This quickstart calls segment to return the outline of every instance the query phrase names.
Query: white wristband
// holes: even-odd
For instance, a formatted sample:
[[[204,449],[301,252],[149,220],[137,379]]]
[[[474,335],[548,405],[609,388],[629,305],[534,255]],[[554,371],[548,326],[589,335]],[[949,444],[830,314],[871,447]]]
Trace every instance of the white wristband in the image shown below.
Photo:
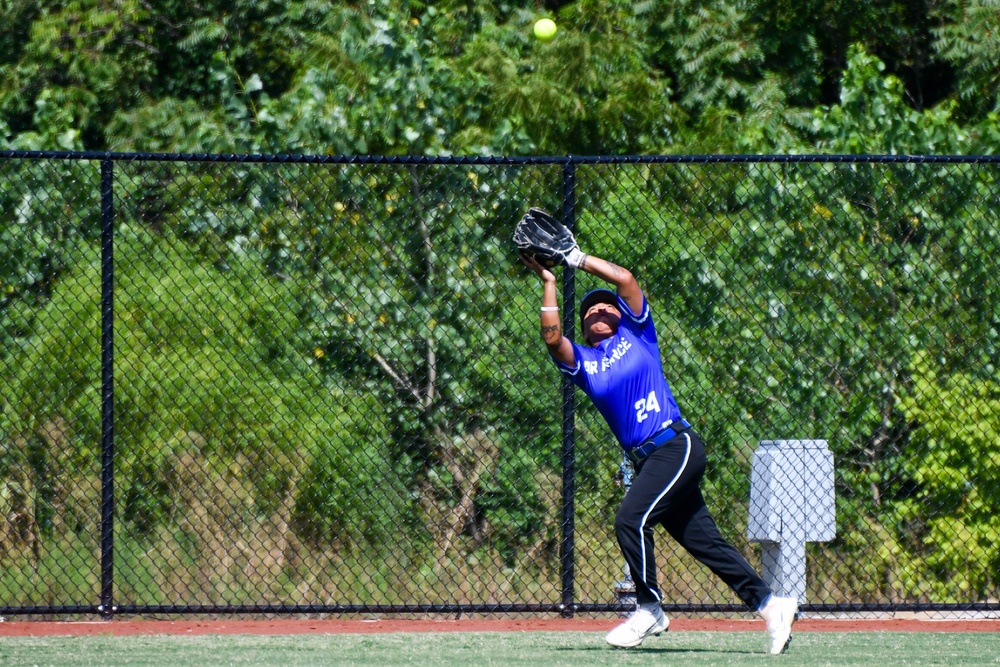
[[[566,256],[566,265],[578,269],[584,264],[587,256],[578,248],[573,248]]]
[[[559,307],[550,307],[542,306],[541,308],[541,312],[557,312],[559,311]]]

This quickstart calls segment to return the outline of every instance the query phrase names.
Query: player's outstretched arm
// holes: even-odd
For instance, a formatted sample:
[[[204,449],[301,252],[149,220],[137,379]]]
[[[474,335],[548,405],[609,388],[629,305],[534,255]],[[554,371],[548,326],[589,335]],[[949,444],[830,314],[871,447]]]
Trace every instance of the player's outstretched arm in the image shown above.
[[[555,277],[553,273],[530,256],[524,254],[520,256],[522,262],[536,273],[542,281],[543,285],[542,305],[540,313],[541,335],[551,355],[557,360],[571,366],[574,362],[574,356],[572,344],[562,333],[560,315],[556,296],[557,290]]]
[[[615,285],[618,294],[634,313],[639,313],[643,305],[643,294],[630,271],[600,258],[585,254],[580,248],[572,232],[552,215],[539,208],[531,207],[516,225],[512,239],[523,257],[529,258],[540,268],[559,264],[574,269],[586,271]]]
[[[584,255],[579,269],[596,276],[614,285],[619,296],[629,307],[633,313],[640,314],[643,304],[643,293],[632,273],[626,269],[608,261],[592,255]]]

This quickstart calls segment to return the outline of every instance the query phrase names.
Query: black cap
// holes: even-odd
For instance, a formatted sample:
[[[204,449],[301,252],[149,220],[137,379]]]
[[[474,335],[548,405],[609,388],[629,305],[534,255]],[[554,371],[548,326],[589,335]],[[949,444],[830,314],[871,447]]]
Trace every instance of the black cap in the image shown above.
[[[580,309],[581,334],[586,340],[586,332],[584,328],[584,319],[588,310],[595,305],[601,303],[609,304],[619,309],[619,304],[617,294],[609,289],[601,288],[588,291],[581,300]]]

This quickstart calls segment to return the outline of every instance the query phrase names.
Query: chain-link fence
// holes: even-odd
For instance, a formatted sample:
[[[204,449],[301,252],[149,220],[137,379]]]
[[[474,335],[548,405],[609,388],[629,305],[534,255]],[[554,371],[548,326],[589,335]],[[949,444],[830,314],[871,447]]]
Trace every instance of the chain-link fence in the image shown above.
[[[572,226],[584,250],[627,267],[638,277],[653,309],[667,380],[710,452],[704,494],[725,536],[757,567],[775,547],[746,537],[781,536],[781,518],[753,516],[750,474],[762,441],[824,441],[834,460],[835,534],[813,534],[805,543],[805,610],[1000,610],[1000,380],[1000,160],[991,158],[767,157],[406,159],[19,153],[0,154],[0,506],[0,613],[307,612],[610,612],[618,610],[623,567],[611,526],[628,478],[618,445],[588,400],[565,383],[549,359],[538,333],[539,280],[516,260],[510,231],[529,205],[545,207]],[[742,611],[736,596],[660,532],[656,536],[668,611]],[[596,283],[590,274],[561,272],[564,331],[577,335],[575,302]],[[822,510],[801,508],[807,524]]]

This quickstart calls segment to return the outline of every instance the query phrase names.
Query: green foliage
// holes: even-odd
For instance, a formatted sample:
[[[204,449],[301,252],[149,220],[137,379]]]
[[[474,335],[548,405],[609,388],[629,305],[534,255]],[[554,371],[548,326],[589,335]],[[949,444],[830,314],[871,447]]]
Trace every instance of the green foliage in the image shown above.
[[[560,27],[556,40],[544,44],[530,34],[539,10],[528,3],[493,5],[372,0],[360,6],[302,1],[250,0],[192,5],[171,0],[110,5],[96,0],[81,0],[66,4],[12,2],[4,4],[0,43],[9,45],[0,56],[0,121],[8,126],[13,147],[157,151],[373,154],[598,154],[694,152],[799,152],[820,149],[829,138],[808,133],[809,112],[833,108],[848,68],[873,83],[872,72],[856,63],[858,50],[880,59],[897,104],[867,119],[879,126],[927,110],[954,143],[932,143],[933,150],[962,151],[997,124],[984,122],[996,103],[994,77],[997,49],[989,25],[997,10],[992,1],[950,2],[929,9],[889,0],[849,5],[811,2],[686,0],[671,4],[581,1],[562,6],[555,16]],[[958,74],[955,92],[947,84],[952,69]],[[889,136],[895,146],[904,146],[906,137]]]
[[[113,6],[96,0],[80,0],[75,2],[55,4],[40,11],[26,3],[5,3],[4,9],[14,14],[11,28],[23,30],[17,43],[0,62],[0,113],[12,117],[18,130],[33,128],[44,134],[45,126],[56,116],[75,132],[92,140],[97,137],[111,110],[130,104],[150,74],[150,46],[144,25],[149,16],[147,7],[138,2],[117,3]],[[64,143],[59,148],[66,149],[75,148]],[[51,143],[44,148],[57,148]]]
[[[148,534],[175,517],[187,487],[184,461],[201,460],[208,471],[224,471],[232,465],[242,466],[249,482],[247,503],[262,516],[274,511],[286,493],[314,494],[308,477],[296,479],[322,455],[327,476],[350,480],[360,494],[373,483],[382,489],[382,476],[369,465],[370,481],[357,478],[357,464],[343,454],[331,459],[330,452],[345,452],[366,437],[368,427],[356,423],[344,409],[353,400],[341,390],[326,386],[309,367],[309,347],[296,347],[294,311],[277,305],[296,303],[296,295],[260,273],[261,266],[235,265],[225,272],[200,266],[176,244],[122,227],[119,251],[128,261],[118,273],[117,317],[130,325],[117,337],[116,430],[120,438],[118,468],[122,498],[121,516],[138,534]],[[82,461],[93,456],[93,445],[100,442],[99,373],[99,267],[93,260],[78,265],[60,284],[51,301],[37,315],[37,331],[19,353],[4,360],[5,393],[3,434],[28,437],[53,418],[66,421],[75,452],[66,456]],[[335,508],[319,508],[301,520],[323,522]],[[394,519],[392,513],[365,505],[381,521]],[[364,533],[343,535],[346,540],[363,540]],[[243,378],[238,390],[232,386],[233,377]],[[227,308],[239,302],[239,311]],[[43,487],[36,476],[34,488]]]
[[[944,104],[923,112],[911,109],[905,100],[902,82],[894,76],[881,76],[885,66],[880,60],[855,47],[850,54],[848,65],[843,77],[839,105],[818,108],[814,113],[813,129],[817,145],[825,151],[844,153],[913,154],[959,154],[970,145],[968,135],[951,118],[952,104]]]
[[[980,118],[991,112],[1000,111],[1000,32],[996,29],[1000,21],[1000,5],[994,0],[950,0],[934,10],[940,15],[941,22],[933,31],[936,38],[935,49],[945,61],[952,65],[956,73],[958,97],[962,108],[971,118]]]
[[[405,566],[436,582],[516,567],[518,554],[530,553],[544,571],[554,562],[561,430],[558,377],[537,339],[536,288],[508,250],[507,233],[527,201],[560,209],[560,165],[524,168],[449,165],[290,165],[118,162],[115,170],[119,234],[116,250],[116,398],[121,514],[129,544],[176,548],[183,558],[163,568],[222,570],[233,590],[245,585],[219,533],[263,540],[276,592],[294,578],[296,538],[334,562],[406,529],[419,549]],[[938,53],[958,73],[958,96],[930,104],[916,92],[923,73],[945,65],[929,59],[927,14],[887,0],[850,8],[776,2],[576,2],[560,7],[558,38],[545,44],[530,36],[535,5],[371,0],[361,5],[297,2],[116,4],[85,0],[66,4],[4,3],[0,39],[0,140],[8,148],[427,155],[697,152],[994,153],[999,149],[991,2],[947,3],[936,8]],[[720,499],[746,496],[746,462],[757,439],[827,436],[837,456],[840,535],[827,554],[871,556],[863,574],[842,573],[847,586],[871,595],[915,594],[926,579],[942,598],[990,594],[997,562],[992,470],[959,465],[966,450],[993,461],[994,377],[1000,355],[994,172],[979,166],[690,164],[580,167],[577,171],[578,235],[591,252],[630,265],[651,298],[674,390],[710,445],[709,491]],[[95,527],[84,513],[101,435],[97,162],[4,160],[0,232],[1,508],[20,517],[0,535],[2,553],[31,553],[33,535],[66,546]],[[611,476],[620,456],[595,410],[578,401],[578,492],[596,535],[619,492]],[[981,565],[963,565],[955,531],[967,531]],[[366,583],[369,597],[398,587],[388,568]],[[160,596],[165,583],[142,573],[130,585]],[[742,509],[725,506],[723,524],[739,526]],[[196,595],[197,578],[178,574]]]
[[[664,54],[673,64],[678,91],[683,91],[681,102],[686,109],[694,113],[703,112],[713,107],[744,108],[750,102],[750,90],[763,63],[763,55],[749,12],[751,2],[703,2],[699,0],[684,0],[671,5],[659,28],[663,33],[668,46]]]
[[[913,548],[908,573],[914,582],[932,582],[934,593],[942,599],[957,600],[966,595],[983,596],[995,590],[1000,569],[1000,523],[994,510],[1000,500],[1000,431],[1000,388],[994,378],[980,379],[966,373],[941,374],[946,369],[928,353],[922,353],[913,360],[913,380],[901,402],[906,418],[915,424],[909,448],[900,464],[908,489],[907,497],[892,506],[891,519],[901,541]]]
[[[98,187],[99,172],[95,163],[77,162],[50,163],[6,161],[0,164],[0,173],[9,185],[0,191],[0,204],[8,214],[0,230],[0,316],[6,321],[0,328],[4,349],[25,325],[16,322],[26,316],[26,308],[40,299],[47,297],[56,278],[67,266],[74,249],[80,242],[100,237]],[[62,182],[66,187],[53,187],[54,182]]]
[[[447,576],[523,568],[548,578],[558,558],[561,419],[558,376],[537,338],[537,281],[518,265],[508,247],[509,229],[525,199],[557,210],[561,166],[179,163],[116,163],[115,332],[118,508],[125,545],[162,554],[156,564],[196,595],[195,571],[220,572],[220,586],[242,591],[248,572],[265,572],[273,595],[285,595],[306,549],[330,560],[392,550],[385,536],[404,529],[412,537],[414,590]],[[710,446],[707,490],[726,530],[739,531],[747,493],[746,465],[759,439],[828,438],[838,463],[838,540],[824,549],[839,585],[863,596],[914,595],[930,577],[942,598],[995,585],[983,571],[952,568],[964,546],[946,541],[948,525],[969,531],[987,561],[993,526],[960,491],[955,461],[972,436],[958,429],[941,473],[907,463],[925,425],[957,408],[927,401],[921,354],[927,351],[948,395],[985,394],[963,419],[971,430],[992,417],[989,394],[1000,355],[1000,293],[995,282],[998,232],[986,206],[996,189],[996,173],[985,165],[711,163],[577,165],[578,236],[591,253],[628,260],[652,302],[667,372],[683,408]],[[10,346],[5,349],[0,502],[25,520],[9,524],[1,548],[30,563],[33,548],[95,529],[81,508],[92,507],[100,439],[100,284],[98,244],[62,213],[42,228],[41,238],[71,239],[48,291],[8,302]],[[606,529],[620,491],[612,478],[621,456],[592,406],[578,400],[577,497],[582,534],[600,536],[585,554],[589,564],[607,560]],[[159,577],[136,574],[138,595],[171,595]],[[939,504],[950,523],[919,515],[918,500]],[[841,569],[852,557],[865,562],[864,577]],[[394,587],[381,573],[366,596]],[[988,476],[975,488],[978,498],[990,494]],[[581,273],[577,292],[593,286]]]
[[[363,391],[381,395],[378,421],[390,448],[399,455],[394,470],[409,488],[420,489],[429,526],[446,521],[453,510],[460,522],[490,521],[492,539],[513,548],[535,534],[541,512],[531,477],[536,467],[555,464],[552,453],[542,449],[547,441],[524,440],[543,422],[557,418],[551,402],[516,395],[525,391],[509,369],[532,372],[545,362],[540,355],[525,363],[523,345],[504,342],[524,340],[526,324],[505,299],[506,263],[505,230],[513,213],[514,190],[485,184],[485,168],[433,168],[345,170],[335,188],[344,197],[325,209],[330,221],[309,245],[300,243],[294,225],[285,224],[289,242],[285,245],[284,270],[307,279],[312,289],[307,327],[322,368]],[[444,529],[435,535],[440,548],[451,549],[455,535]],[[516,420],[506,407],[510,399],[525,407]],[[312,184],[305,184],[295,198],[309,202]],[[531,459],[532,467],[510,468]]]
[[[417,528],[412,494],[394,468],[394,457],[386,457],[378,444],[377,434],[353,441],[340,437],[332,442],[317,442],[301,481],[291,525],[299,537],[311,544],[348,548],[361,543],[369,552],[379,545],[386,548],[385,537],[404,529]]]
[[[913,595],[927,567],[905,536],[880,523],[897,502],[910,503],[911,475],[900,468],[910,455],[914,421],[900,403],[912,383],[910,362],[921,350],[932,349],[950,373],[969,373],[982,380],[992,377],[1000,358],[995,254],[998,232],[977,203],[994,192],[997,177],[991,167],[956,165],[944,170],[912,165],[831,165],[695,164],[662,169],[596,166],[578,170],[581,204],[580,236],[597,256],[638,258],[631,265],[650,298],[669,375],[681,406],[709,444],[709,487],[721,498],[746,498],[746,480],[740,475],[759,439],[825,437],[836,454],[838,477],[839,548],[873,567],[867,583],[855,583],[869,594]],[[960,540],[948,547],[942,538],[934,547],[942,560],[964,557]],[[722,524],[739,524],[744,510],[724,506]],[[973,430],[989,419],[988,411],[964,418]],[[879,550],[867,548],[872,531],[887,535]],[[935,590],[952,592],[964,584],[954,581]],[[912,136],[921,137],[919,119],[914,119]]]
[[[764,69],[779,76],[793,104],[807,106],[830,103],[837,96],[838,84],[850,59],[849,50],[859,45],[863,50],[875,54],[888,64],[888,72],[905,82],[907,97],[916,109],[931,107],[951,92],[934,78],[940,76],[932,54],[930,28],[933,22],[928,5],[900,0],[876,0],[860,3],[841,0],[809,0],[803,1],[767,0],[750,3],[754,34],[764,54]]]
[[[559,38],[549,43],[540,43],[529,36],[531,17],[522,14],[509,24],[486,27],[468,44],[468,53],[459,63],[476,74],[476,117],[463,133],[477,132],[484,148],[502,151],[506,147],[487,144],[487,138],[522,134],[532,140],[529,146],[510,146],[516,153],[525,151],[538,154],[646,152],[668,142],[676,113],[668,84],[649,61],[650,46],[644,35],[649,10],[647,4],[576,2],[561,10]]]

